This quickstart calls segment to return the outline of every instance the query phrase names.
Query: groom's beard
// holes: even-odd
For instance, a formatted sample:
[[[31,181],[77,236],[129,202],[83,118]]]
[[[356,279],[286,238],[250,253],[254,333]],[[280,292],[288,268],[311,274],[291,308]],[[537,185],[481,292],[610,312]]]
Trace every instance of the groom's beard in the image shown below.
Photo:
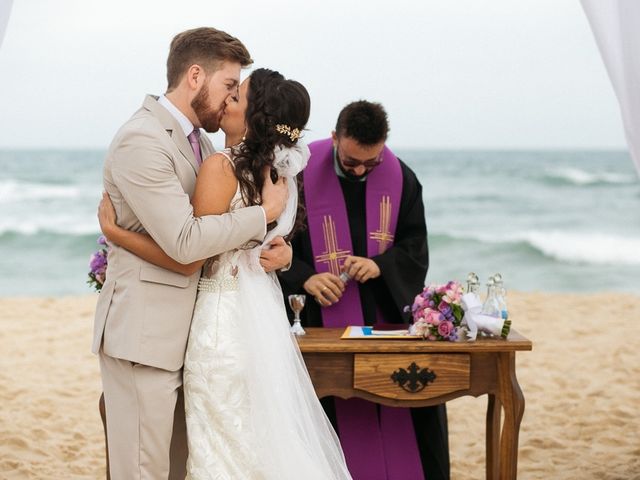
[[[219,130],[223,109],[216,109],[210,105],[209,86],[203,86],[190,104],[199,120],[202,127],[206,132],[213,133]]]

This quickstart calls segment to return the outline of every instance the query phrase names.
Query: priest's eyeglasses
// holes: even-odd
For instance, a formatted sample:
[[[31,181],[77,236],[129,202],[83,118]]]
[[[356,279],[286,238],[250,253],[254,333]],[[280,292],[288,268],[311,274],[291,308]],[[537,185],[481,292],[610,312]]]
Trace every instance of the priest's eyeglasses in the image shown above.
[[[383,151],[381,151],[376,158],[370,160],[364,161],[355,160],[348,157],[342,155],[338,151],[339,158],[343,165],[344,166],[350,168],[356,168],[362,166],[369,169],[376,167],[382,163],[383,157]]]

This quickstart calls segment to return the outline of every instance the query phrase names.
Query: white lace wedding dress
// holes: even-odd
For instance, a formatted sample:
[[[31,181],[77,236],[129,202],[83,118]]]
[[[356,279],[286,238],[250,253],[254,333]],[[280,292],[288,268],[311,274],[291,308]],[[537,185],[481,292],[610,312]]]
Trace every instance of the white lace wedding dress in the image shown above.
[[[290,333],[281,291],[274,274],[266,274],[259,265],[260,248],[245,244],[245,248],[227,252],[206,262],[199,288],[184,366],[184,385],[189,454],[187,469],[189,479],[306,480],[350,479],[339,442],[316,396],[295,339]],[[297,148],[278,151],[276,162],[279,172],[288,178],[290,195],[288,204],[275,229],[267,234],[266,243],[275,236],[287,234],[293,225],[297,204],[296,173],[307,163],[308,149],[302,145]],[[241,208],[244,204],[238,189],[233,199],[231,209]]]

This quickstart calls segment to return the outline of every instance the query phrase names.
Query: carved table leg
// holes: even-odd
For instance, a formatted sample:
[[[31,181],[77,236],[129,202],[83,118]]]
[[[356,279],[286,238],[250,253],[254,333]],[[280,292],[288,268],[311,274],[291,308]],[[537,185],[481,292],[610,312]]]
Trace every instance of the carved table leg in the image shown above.
[[[102,393],[99,400],[99,410],[103,426],[105,438],[106,467],[106,480],[110,480],[109,463],[109,459],[107,438],[106,415],[105,405],[104,398],[104,393]]]
[[[488,399],[486,423],[486,480],[498,480],[499,466],[500,427],[501,415],[501,404],[499,399],[494,394],[489,394]]]
[[[519,429],[525,406],[524,397],[517,381],[515,370],[515,352],[499,353],[498,366],[498,386],[504,410],[504,420],[500,444],[500,473],[499,478],[505,480],[515,480],[517,476],[517,462]]]

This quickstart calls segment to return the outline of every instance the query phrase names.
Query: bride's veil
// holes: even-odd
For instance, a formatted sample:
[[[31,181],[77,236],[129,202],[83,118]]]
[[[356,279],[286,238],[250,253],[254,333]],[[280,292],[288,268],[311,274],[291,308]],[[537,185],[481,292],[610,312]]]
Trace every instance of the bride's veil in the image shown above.
[[[240,317],[238,324],[243,330],[242,334],[248,354],[245,365],[248,369],[251,431],[256,435],[257,452],[247,452],[256,458],[265,474],[265,478],[298,480],[303,477],[307,480],[350,479],[339,441],[317,398],[295,339],[290,332],[281,290],[275,275],[265,273],[259,265],[260,246],[243,252],[238,261]],[[267,234],[265,245],[276,236],[288,234],[294,225],[297,207],[296,175],[305,166],[309,156],[308,147],[299,141],[295,147],[276,150],[275,166],[280,174],[286,177],[289,190],[289,199],[275,229]]]

